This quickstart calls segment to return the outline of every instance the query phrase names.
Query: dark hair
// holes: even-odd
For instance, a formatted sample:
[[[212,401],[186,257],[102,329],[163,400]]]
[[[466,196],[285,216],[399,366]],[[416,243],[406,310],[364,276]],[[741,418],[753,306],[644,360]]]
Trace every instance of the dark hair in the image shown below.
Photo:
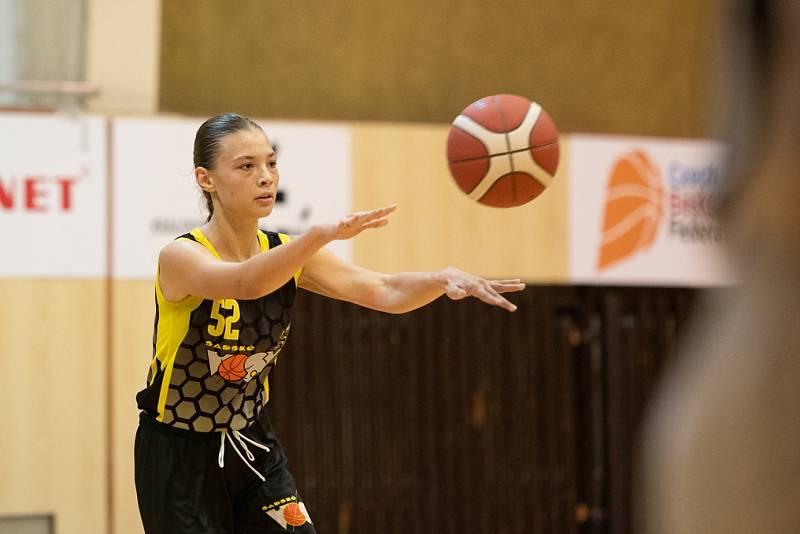
[[[194,166],[209,169],[213,169],[217,158],[222,140],[227,135],[246,129],[257,129],[263,133],[263,129],[253,120],[235,113],[225,113],[209,118],[198,129],[195,137],[193,154]],[[208,192],[203,191],[207,208],[209,213],[207,221],[211,219],[213,212],[213,204],[211,196]]]

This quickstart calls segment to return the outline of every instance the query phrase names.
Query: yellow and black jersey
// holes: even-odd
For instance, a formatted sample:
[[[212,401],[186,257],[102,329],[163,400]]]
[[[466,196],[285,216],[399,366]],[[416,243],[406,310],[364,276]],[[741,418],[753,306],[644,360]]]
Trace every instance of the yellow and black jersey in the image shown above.
[[[137,394],[137,406],[161,422],[180,428],[202,432],[243,429],[254,420],[269,398],[268,375],[285,343],[290,327],[290,312],[295,296],[299,271],[285,285],[270,294],[254,300],[221,299],[209,300],[190,295],[178,302],[168,302],[162,293],[157,275],[155,291],[156,306],[153,342],[153,356],[147,378],[147,386]],[[258,231],[258,237],[262,252],[288,241],[288,235]],[[177,238],[197,241],[222,261],[214,247],[198,228]]]

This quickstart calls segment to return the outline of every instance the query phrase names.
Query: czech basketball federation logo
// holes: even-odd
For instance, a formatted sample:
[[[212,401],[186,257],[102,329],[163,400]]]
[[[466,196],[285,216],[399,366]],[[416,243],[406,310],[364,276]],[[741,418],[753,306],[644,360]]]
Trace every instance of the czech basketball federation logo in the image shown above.
[[[601,241],[597,264],[598,271],[602,271],[634,255],[650,248],[655,240],[664,216],[664,186],[662,174],[643,150],[635,150],[620,157],[613,166],[608,182],[604,212]]]

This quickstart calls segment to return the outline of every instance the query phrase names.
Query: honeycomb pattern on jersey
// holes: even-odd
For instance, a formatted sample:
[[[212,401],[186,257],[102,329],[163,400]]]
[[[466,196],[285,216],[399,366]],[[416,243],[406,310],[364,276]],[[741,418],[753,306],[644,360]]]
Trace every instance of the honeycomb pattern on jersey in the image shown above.
[[[176,354],[165,404],[163,422],[181,428],[202,432],[228,429],[239,430],[247,426],[258,414],[267,401],[264,386],[278,353],[285,342],[290,326],[290,311],[295,292],[294,281],[290,282],[276,292],[256,300],[238,300],[240,319],[232,325],[239,330],[239,341],[229,341],[209,334],[209,325],[213,301],[205,300],[191,314],[189,328]],[[248,355],[273,352],[274,358],[250,380],[227,381],[217,372],[211,372],[208,343],[223,345],[255,346],[253,350],[216,350],[221,358],[237,354]],[[232,310],[220,308],[219,313],[226,317],[232,314]]]

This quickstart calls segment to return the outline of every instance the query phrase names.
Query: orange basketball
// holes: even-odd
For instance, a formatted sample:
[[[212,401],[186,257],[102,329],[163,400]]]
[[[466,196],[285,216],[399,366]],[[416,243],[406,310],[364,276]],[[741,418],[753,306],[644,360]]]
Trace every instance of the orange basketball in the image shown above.
[[[454,121],[447,142],[447,155],[451,174],[459,188],[472,199],[486,205],[505,208],[522,205],[539,196],[549,184],[556,172],[559,160],[558,130],[548,113],[538,104],[520,96],[507,94],[484,97],[463,110]]]
[[[241,354],[225,358],[220,364],[218,371],[221,377],[225,380],[231,382],[240,380],[246,376],[245,364],[247,356]]]
[[[304,524],[307,520],[305,515],[300,507],[297,503],[290,503],[285,506],[283,511],[283,515],[288,525],[295,526],[300,526]]]

